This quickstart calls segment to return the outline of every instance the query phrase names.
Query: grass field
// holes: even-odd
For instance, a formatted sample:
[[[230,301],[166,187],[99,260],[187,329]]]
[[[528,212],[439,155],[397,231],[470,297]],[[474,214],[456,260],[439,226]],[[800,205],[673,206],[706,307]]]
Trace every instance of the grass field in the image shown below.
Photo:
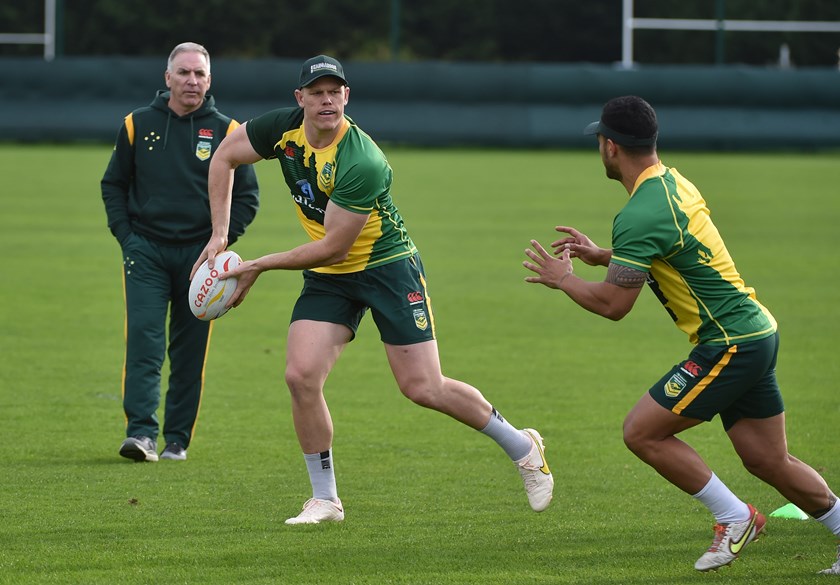
[[[0,146],[2,210],[0,217],[5,300],[0,306],[0,409],[3,445],[0,461],[0,584],[557,584],[828,583],[832,578],[814,574],[834,560],[834,539],[818,522],[771,519],[766,536],[732,566],[710,576],[696,573],[692,564],[710,542],[712,518],[692,498],[673,488],[626,450],[620,437],[623,415],[647,387],[690,350],[687,341],[648,292],[622,323],[609,322],[580,310],[560,293],[524,283],[523,251],[531,237],[551,242],[554,224],[572,224],[607,246],[613,216],[627,197],[620,185],[605,178],[597,152],[386,149],[395,172],[395,197],[427,266],[445,374],[472,382],[516,426],[534,426],[544,434],[557,485],[553,505],[541,515],[530,511],[516,470],[491,440],[439,414],[414,406],[395,389],[373,322],[366,321],[326,385],[336,429],[335,454],[339,488],[348,516],[340,525],[285,527],[310,492],[282,378],[286,323],[301,280],[297,273],[266,273],[243,305],[215,324],[200,420],[187,463],[132,464],[116,455],[124,431],[119,389],[123,350],[119,248],[108,232],[99,187],[110,146]],[[789,446],[840,491],[838,364],[835,339],[840,313],[837,243],[840,173],[837,154],[665,153],[662,159],[694,181],[703,192],[743,276],[778,318],[783,336],[779,375],[787,403]],[[257,165],[262,188],[262,211],[236,249],[245,258],[287,248],[303,239],[273,162]],[[767,513],[787,502],[743,470],[716,420],[685,435],[733,490]],[[603,272],[579,265],[578,273],[600,279]]]

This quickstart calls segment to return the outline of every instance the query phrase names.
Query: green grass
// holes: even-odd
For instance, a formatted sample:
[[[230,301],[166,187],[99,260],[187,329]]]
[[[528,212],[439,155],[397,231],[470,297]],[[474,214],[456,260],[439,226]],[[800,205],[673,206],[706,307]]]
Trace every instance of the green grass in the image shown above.
[[[694,500],[666,483],[625,449],[621,439],[621,419],[643,391],[690,348],[649,293],[620,324],[590,315],[554,291],[524,283],[523,252],[530,238],[551,241],[555,224],[570,223],[606,246],[612,219],[627,195],[619,185],[605,178],[597,152],[386,149],[395,170],[395,198],[423,255],[434,301],[444,373],[477,385],[514,425],[536,427],[544,434],[557,483],[554,504],[542,515],[530,512],[518,475],[501,450],[485,437],[437,413],[421,409],[402,397],[393,383],[374,325],[368,319],[330,377],[326,390],[336,426],[335,465],[348,519],[339,525],[287,528],[282,520],[298,511],[310,488],[295,437],[282,377],[286,324],[301,282],[298,273],[264,274],[243,305],[215,324],[200,418],[188,462],[135,465],[116,456],[124,430],[119,394],[123,349],[123,314],[119,249],[108,232],[98,186],[110,153],[108,146],[0,146],[4,302],[0,306],[0,406],[3,446],[0,468],[0,584],[519,584],[824,583],[814,572],[833,561],[833,539],[817,522],[770,519],[768,534],[731,567],[712,575],[696,574],[691,565],[711,539],[711,517]],[[789,447],[840,490],[835,332],[840,314],[836,250],[840,173],[837,155],[663,153],[664,160],[695,182],[704,194],[742,274],[780,321],[783,343],[778,372],[787,404]],[[303,241],[274,162],[258,164],[263,209],[236,249],[246,259]],[[768,513],[786,503],[775,491],[748,475],[715,421],[685,434],[730,487]],[[604,273],[581,265],[578,272],[600,280]]]

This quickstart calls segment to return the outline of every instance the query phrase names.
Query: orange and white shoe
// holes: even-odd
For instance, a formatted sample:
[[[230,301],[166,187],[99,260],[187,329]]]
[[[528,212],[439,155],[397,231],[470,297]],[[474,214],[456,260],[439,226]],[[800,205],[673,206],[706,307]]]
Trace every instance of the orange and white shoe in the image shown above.
[[[547,508],[553,497],[554,480],[544,454],[543,438],[535,429],[526,428],[521,431],[529,436],[532,442],[532,447],[529,454],[514,463],[523,479],[527,496],[532,509],[537,512],[541,512]]]
[[[764,515],[758,512],[752,505],[748,504],[750,515],[748,519],[742,522],[736,522],[725,524],[714,524],[714,538],[710,548],[695,562],[695,570],[704,571],[714,570],[732,563],[739,555],[745,546],[757,538],[764,528],[766,521]]]
[[[323,522],[338,522],[344,520],[344,511],[340,501],[336,502],[329,500],[311,498],[305,502],[301,512],[298,516],[290,518],[285,521],[286,525],[307,524],[317,524]]]

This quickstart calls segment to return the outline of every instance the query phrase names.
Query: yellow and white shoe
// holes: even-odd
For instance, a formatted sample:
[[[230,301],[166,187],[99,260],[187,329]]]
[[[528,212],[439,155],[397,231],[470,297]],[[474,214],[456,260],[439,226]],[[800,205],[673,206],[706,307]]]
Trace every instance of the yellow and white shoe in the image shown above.
[[[527,496],[532,509],[537,512],[545,510],[551,502],[553,495],[554,480],[544,454],[543,438],[535,429],[526,428],[521,431],[529,436],[533,443],[530,452],[523,458],[514,462],[523,479]]]

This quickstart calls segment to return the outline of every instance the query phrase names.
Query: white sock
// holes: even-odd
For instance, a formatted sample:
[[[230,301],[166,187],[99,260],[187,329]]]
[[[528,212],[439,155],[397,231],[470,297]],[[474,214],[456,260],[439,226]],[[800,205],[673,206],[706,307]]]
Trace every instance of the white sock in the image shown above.
[[[308,454],[303,454],[306,464],[312,488],[314,498],[333,501],[337,503],[338,499],[332,456],[332,449],[320,453]]]
[[[530,436],[513,427],[493,408],[491,413],[490,420],[481,432],[496,441],[513,461],[517,461],[525,457],[530,452],[532,445],[532,441]]]
[[[840,499],[838,499],[827,513],[820,517],[815,519],[826,527],[836,536],[840,537]]]
[[[750,514],[747,504],[741,501],[713,472],[710,481],[698,492],[692,496],[706,506],[714,516],[717,523],[724,524],[735,522],[742,522],[748,519]]]

